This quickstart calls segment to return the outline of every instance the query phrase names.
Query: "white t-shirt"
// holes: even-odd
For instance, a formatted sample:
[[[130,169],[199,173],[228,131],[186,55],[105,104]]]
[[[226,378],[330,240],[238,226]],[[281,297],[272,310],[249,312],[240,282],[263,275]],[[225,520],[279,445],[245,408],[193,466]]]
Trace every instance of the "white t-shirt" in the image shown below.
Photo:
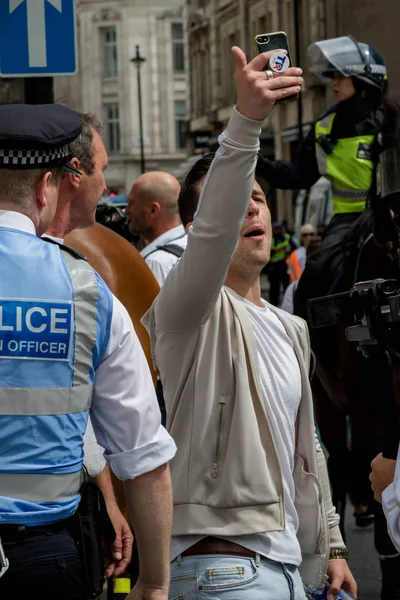
[[[164,250],[156,248],[170,244],[178,246],[184,250],[187,244],[187,236],[183,225],[179,225],[161,235],[145,247],[141,252],[142,257],[144,258],[161,288],[169,272],[178,260],[177,256]]]
[[[301,399],[301,373],[292,343],[279,319],[267,306],[261,308],[235,294],[245,305],[252,324],[257,344],[261,390],[281,468],[283,478],[286,526],[284,531],[255,534],[225,538],[265,557],[275,561],[298,566],[301,564],[301,549],[297,539],[298,517],[294,504],[295,492],[293,477],[295,446],[295,424]],[[186,536],[172,538],[172,558],[185,551],[203,537]]]

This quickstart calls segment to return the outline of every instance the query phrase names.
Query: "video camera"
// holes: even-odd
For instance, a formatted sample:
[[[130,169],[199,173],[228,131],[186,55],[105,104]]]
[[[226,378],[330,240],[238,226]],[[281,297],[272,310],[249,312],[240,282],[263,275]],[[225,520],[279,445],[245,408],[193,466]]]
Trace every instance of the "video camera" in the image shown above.
[[[358,342],[361,349],[376,345],[386,345],[391,342],[394,334],[400,335],[400,282],[393,279],[376,279],[368,281],[356,283],[352,289],[347,292],[309,300],[308,305],[308,315],[311,328],[316,329],[337,324],[349,325],[346,329],[346,338],[352,342]]]
[[[400,434],[399,417],[393,383],[393,370],[392,359],[387,347],[399,340],[400,330],[400,282],[394,279],[376,279],[357,283],[349,292],[308,300],[308,317],[311,328],[316,329],[338,324],[346,325],[346,337],[349,342],[356,342],[365,359],[371,360],[371,366],[366,372],[370,379],[371,390],[383,415],[383,435],[382,450],[385,458],[396,459],[399,443]]]

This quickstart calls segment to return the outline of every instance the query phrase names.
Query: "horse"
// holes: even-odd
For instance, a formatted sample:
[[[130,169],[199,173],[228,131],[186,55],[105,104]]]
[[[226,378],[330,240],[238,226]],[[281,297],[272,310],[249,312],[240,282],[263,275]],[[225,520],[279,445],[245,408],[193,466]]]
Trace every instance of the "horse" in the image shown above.
[[[155,386],[157,381],[157,374],[153,366],[149,336],[140,321],[142,317],[151,305],[159,292],[159,286],[150,269],[135,247],[120,235],[97,222],[92,227],[75,230],[66,236],[65,244],[73,248],[86,257],[89,263],[100,275],[113,293],[122,303],[128,311],[148,362]],[[121,481],[112,475],[114,488],[118,504],[126,519],[128,519],[123,485]]]
[[[342,517],[342,531],[345,535],[343,523],[347,493],[358,510],[362,507],[365,512],[355,511],[356,521],[359,525],[368,524],[375,514],[375,543],[379,556],[394,557],[391,561],[381,560],[383,579],[382,598],[400,599],[400,588],[396,574],[400,566],[400,558],[387,533],[386,523],[380,507],[374,502],[369,480],[371,460],[384,449],[387,420],[383,409],[384,397],[377,401],[379,389],[385,382],[377,380],[377,369],[374,359],[364,357],[357,346],[346,339],[346,331],[351,322],[347,322],[311,332],[312,347],[316,355],[316,368],[312,384],[315,403],[316,418],[321,438],[329,454],[328,463],[334,503]],[[342,249],[336,247],[336,256],[327,264],[326,277],[331,281],[335,280],[335,293],[341,293],[352,289],[356,283],[380,278],[400,281],[400,193],[385,198],[378,195],[378,162],[388,148],[400,148],[400,136],[397,132],[397,110],[388,117],[375,152],[375,170],[369,203],[365,212],[355,224],[342,245]],[[400,398],[400,339],[388,345],[392,364],[391,380],[386,384],[393,387],[395,398]],[[351,422],[351,447],[348,442],[348,416]],[[342,253],[343,248],[354,247],[352,252]],[[397,408],[393,406],[394,421],[397,416]],[[398,447],[398,437],[392,441]]]

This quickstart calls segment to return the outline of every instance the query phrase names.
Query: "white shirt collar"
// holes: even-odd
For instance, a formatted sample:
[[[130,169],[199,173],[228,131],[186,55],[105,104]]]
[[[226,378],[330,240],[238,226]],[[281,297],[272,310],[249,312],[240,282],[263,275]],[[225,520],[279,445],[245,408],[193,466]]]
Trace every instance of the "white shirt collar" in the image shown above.
[[[52,240],[60,244],[64,244],[64,239],[62,238],[57,237],[47,234],[43,234],[42,237],[45,238]]]
[[[32,220],[27,216],[21,213],[13,211],[7,210],[0,210],[0,227],[10,228],[25,232],[36,236],[36,229],[34,224]]]
[[[162,246],[170,243],[185,236],[186,232],[182,224],[176,227],[171,229],[164,233],[159,236],[145,247],[140,253],[145,258],[148,254],[154,250],[156,250],[158,246]]]

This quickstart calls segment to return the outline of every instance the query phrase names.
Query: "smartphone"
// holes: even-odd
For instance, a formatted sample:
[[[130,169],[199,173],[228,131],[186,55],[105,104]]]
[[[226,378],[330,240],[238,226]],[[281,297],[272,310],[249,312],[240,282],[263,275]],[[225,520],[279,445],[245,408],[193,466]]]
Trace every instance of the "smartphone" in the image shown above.
[[[285,49],[287,53],[290,62],[290,66],[294,66],[292,60],[287,34],[282,31],[277,32],[267,33],[257,35],[254,39],[255,50],[257,54],[274,50]],[[276,103],[287,103],[292,102],[298,99],[299,94],[295,94],[288,97],[277,101]],[[269,68],[267,64],[265,69]]]

